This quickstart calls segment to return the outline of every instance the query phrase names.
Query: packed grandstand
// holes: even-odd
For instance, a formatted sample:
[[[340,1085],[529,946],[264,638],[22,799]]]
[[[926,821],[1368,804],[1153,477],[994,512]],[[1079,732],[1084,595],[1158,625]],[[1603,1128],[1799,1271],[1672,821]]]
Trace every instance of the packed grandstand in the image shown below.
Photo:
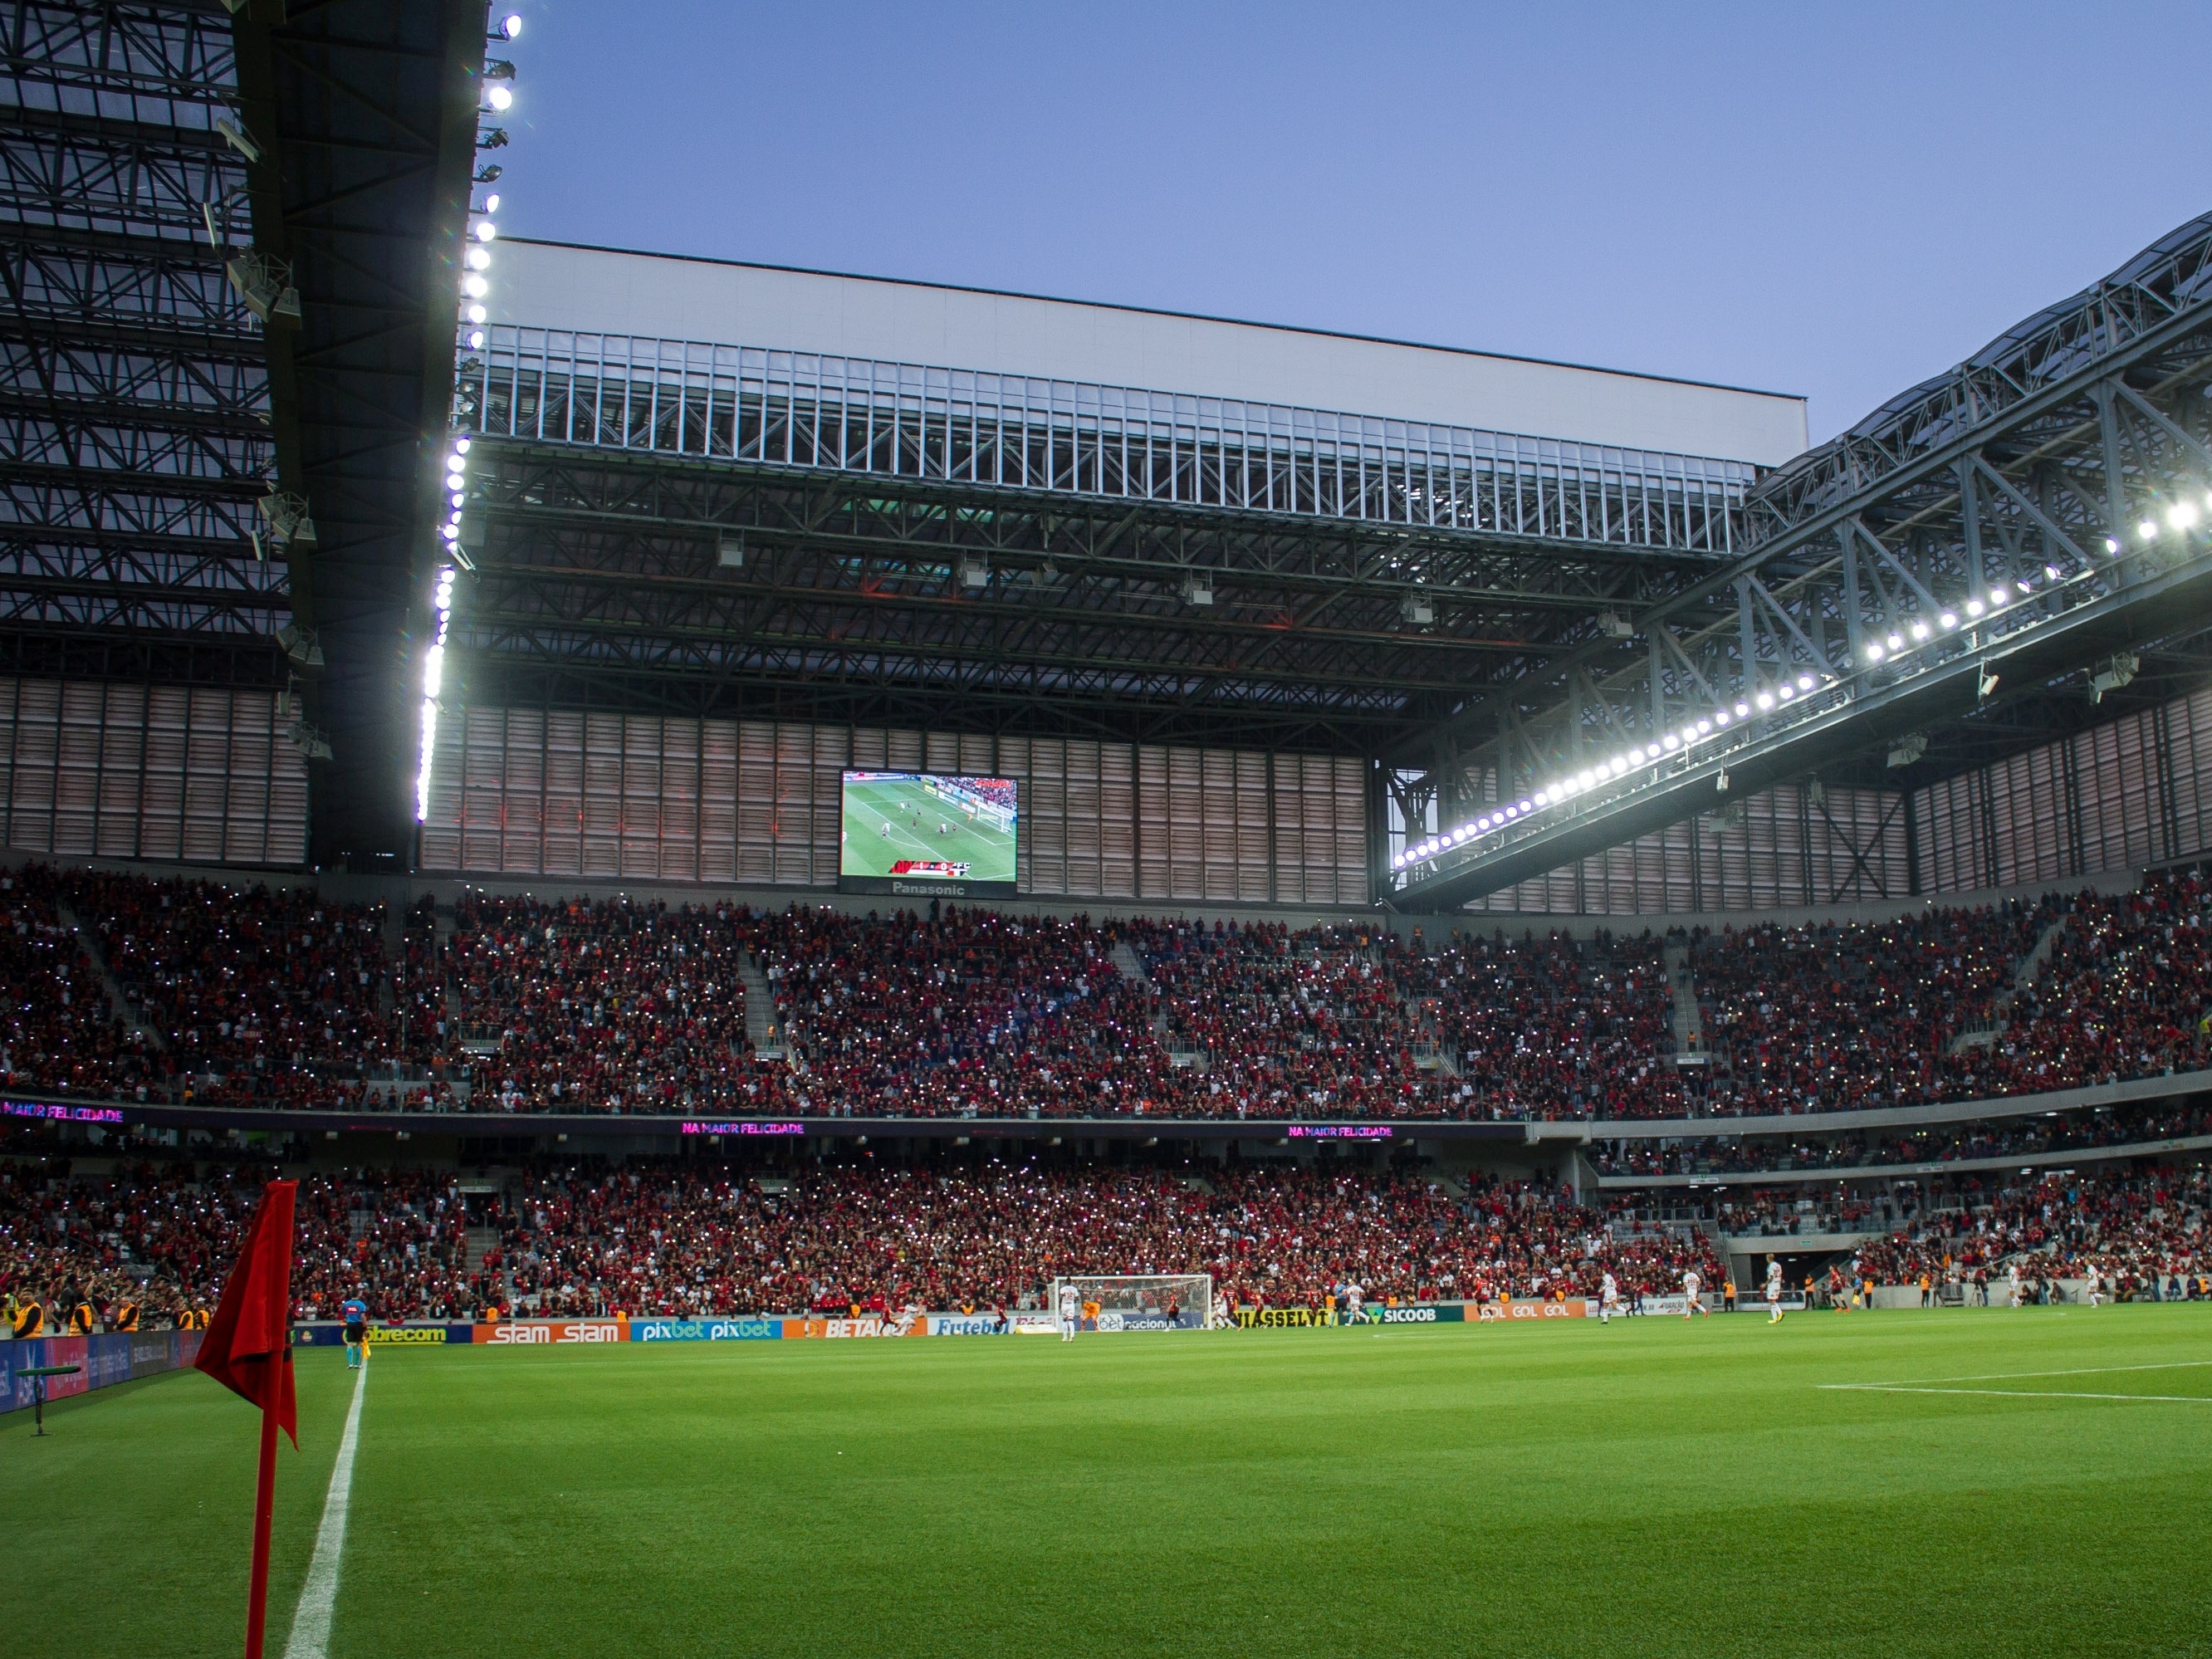
[[[1081,1122],[1501,1122],[1591,1127],[1577,1181],[1346,1148],[1317,1164],[1188,1144],[1122,1158],[874,1153],[848,1137],[753,1164],[692,1155],[520,1154],[465,1186],[459,1168],[311,1170],[302,1191],[299,1311],[310,1318],[358,1291],[393,1316],[466,1317],[487,1309],[692,1315],[912,1305],[1023,1308],[1055,1276],[1132,1271],[1210,1273],[1225,1304],[1318,1306],[1348,1284],[1409,1302],[1594,1296],[1604,1274],[1636,1297],[1729,1278],[1720,1246],[1850,1261],[1850,1278],[1972,1293],[2017,1267],[2034,1285],[2094,1272],[2134,1295],[2189,1294],[2198,1281],[2212,1107],[2188,1097],[2063,1103],[2008,1115],[2003,1103],[2200,1070],[2205,1038],[2208,886],[2194,872],[2154,875],[2131,893],[2065,892],[1876,921],[1575,935],[1008,914],[978,907],[868,913],[819,906],[425,894],[398,913],[295,887],[231,884],[27,864],[0,875],[7,1084],[27,1097],[226,1107],[423,1112],[461,1131],[542,1115]],[[0,1215],[0,1290],[173,1312],[206,1303],[262,1175],[242,1148],[170,1132],[120,1153],[26,1124],[11,1133]],[[1931,1119],[1910,1109],[1987,1101],[1989,1112]]]
[[[2063,893],[1869,922],[1653,933],[1392,932],[1379,926],[1036,915],[951,905],[939,913],[465,895],[445,911],[428,899],[394,919],[381,906],[321,902],[313,890],[64,870],[32,862],[0,877],[9,1018],[0,1060],[13,1090],[106,1099],[345,1108],[376,1103],[468,1111],[899,1117],[1623,1121],[1783,1115],[2018,1097],[2198,1070],[2205,1063],[2209,889],[2196,872],[2157,875],[2127,894]],[[1701,1036],[1681,1051],[1686,1005]]]

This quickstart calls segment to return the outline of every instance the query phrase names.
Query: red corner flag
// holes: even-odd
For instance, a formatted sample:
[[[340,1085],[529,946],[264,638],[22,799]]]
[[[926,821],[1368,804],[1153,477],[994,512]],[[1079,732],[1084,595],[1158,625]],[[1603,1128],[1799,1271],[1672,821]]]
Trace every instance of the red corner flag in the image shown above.
[[[297,1448],[295,1399],[289,1340],[289,1286],[296,1182],[270,1182],[194,1363],[200,1370],[263,1409],[245,1659],[262,1659],[277,1429],[283,1427]]]
[[[289,1284],[296,1182],[289,1181],[270,1182],[194,1362],[197,1367],[270,1414],[297,1446],[295,1398],[289,1351]]]

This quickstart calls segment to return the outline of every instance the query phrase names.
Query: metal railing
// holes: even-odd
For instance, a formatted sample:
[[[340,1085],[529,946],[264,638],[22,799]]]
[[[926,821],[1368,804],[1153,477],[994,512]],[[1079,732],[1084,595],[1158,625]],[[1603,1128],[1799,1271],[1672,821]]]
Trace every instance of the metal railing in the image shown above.
[[[473,429],[483,434],[625,451],[945,482],[1723,555],[1740,546],[1741,504],[1758,472],[1749,463],[1310,409],[1055,380],[729,345],[495,325],[461,363],[461,400]]]

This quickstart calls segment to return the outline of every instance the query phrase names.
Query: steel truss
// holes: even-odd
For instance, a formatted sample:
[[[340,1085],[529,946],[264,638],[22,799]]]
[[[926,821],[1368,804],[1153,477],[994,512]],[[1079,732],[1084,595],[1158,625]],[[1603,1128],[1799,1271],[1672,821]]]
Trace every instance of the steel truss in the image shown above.
[[[623,451],[845,471],[889,480],[903,478],[1580,541],[1720,556],[1734,550],[1736,511],[1757,470],[1747,463],[1288,406],[984,372],[691,342],[495,325],[463,367],[459,397],[475,427],[487,434]]]
[[[2098,286],[2014,329],[1957,369],[1896,398],[1857,427],[1760,483],[1745,504],[1752,550],[1636,617],[1633,640],[1593,641],[1539,672],[1487,686],[1401,752],[1401,812],[1425,831],[1421,854],[1389,877],[1389,901],[1405,908],[1443,908],[1540,874],[1760,787],[1965,716],[2014,693],[2036,694],[2123,647],[2197,634],[2212,614],[2212,215],[2179,228]]]
[[[477,570],[456,614],[471,690],[582,696],[597,703],[727,714],[769,700],[783,711],[845,709],[964,729],[1042,728],[1163,740],[1372,750],[1429,720],[1485,665],[1540,651],[1604,609],[1646,607],[1712,566],[1710,558],[1570,539],[1504,536],[908,478],[858,479],[846,472],[675,455],[611,455],[544,441],[478,440],[464,544]]]
[[[0,618],[9,672],[163,672],[220,684],[282,683],[273,634],[291,617],[284,566],[266,561],[252,537],[274,453],[263,331],[223,274],[224,258],[250,243],[245,159],[214,127],[217,117],[236,118],[236,67],[228,12],[181,3],[34,3],[0,14],[6,69],[0,79]]]

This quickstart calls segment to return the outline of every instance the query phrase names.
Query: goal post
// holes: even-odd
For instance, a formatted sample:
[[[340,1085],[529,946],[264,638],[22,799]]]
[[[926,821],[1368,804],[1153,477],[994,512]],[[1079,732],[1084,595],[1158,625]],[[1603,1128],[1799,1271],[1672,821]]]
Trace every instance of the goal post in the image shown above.
[[[1213,1303],[1212,1276],[1206,1274],[1074,1275],[1053,1279],[1048,1306],[1057,1309],[1063,1285],[1074,1287],[1082,1304],[1095,1304],[1098,1311],[1095,1328],[1103,1331],[1160,1330],[1174,1328],[1206,1328],[1212,1322]]]

